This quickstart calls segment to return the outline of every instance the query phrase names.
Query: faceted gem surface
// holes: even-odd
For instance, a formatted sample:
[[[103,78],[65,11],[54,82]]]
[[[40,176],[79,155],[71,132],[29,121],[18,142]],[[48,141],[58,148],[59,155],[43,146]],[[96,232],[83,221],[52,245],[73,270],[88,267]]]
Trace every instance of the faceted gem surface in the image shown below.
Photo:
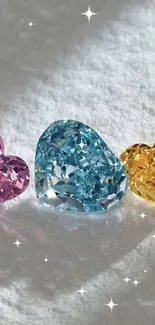
[[[69,120],[61,120],[53,123],[47,128],[40,138],[37,146],[35,162],[35,181],[37,197],[44,203],[68,210],[83,212],[93,212],[106,210],[120,200],[125,194],[127,187],[127,174],[124,166],[98,134],[90,127],[80,122]]]
[[[130,189],[135,193],[143,198],[148,200],[149,201],[155,202],[155,144],[151,147],[145,144],[135,144],[126,149],[121,155],[120,157],[128,173],[128,177]]]
[[[29,183],[29,177],[30,179],[29,170],[27,165],[21,158],[14,156],[5,156],[4,153],[4,146],[2,138],[0,136],[0,203],[2,203],[8,200],[10,200],[16,197],[26,190],[27,187]]]

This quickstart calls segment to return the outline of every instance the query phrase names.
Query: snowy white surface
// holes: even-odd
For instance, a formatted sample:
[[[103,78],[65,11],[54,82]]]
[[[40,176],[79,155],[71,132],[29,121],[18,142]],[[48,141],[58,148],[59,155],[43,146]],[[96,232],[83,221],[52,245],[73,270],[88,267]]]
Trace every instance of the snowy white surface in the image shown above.
[[[129,145],[139,142],[153,144],[155,140],[155,0],[97,0],[88,2],[84,0],[0,0],[0,134],[4,137],[6,153],[21,156],[29,164],[31,172],[31,184],[28,190],[18,198],[0,206],[0,325],[125,325],[151,325],[155,323],[155,240],[151,237],[155,232],[155,207],[146,203],[130,193],[116,206],[107,212],[102,219],[93,218],[54,213],[37,205],[33,181],[35,148],[39,137],[50,123],[61,118],[77,119],[90,125],[97,130],[118,156]],[[91,19],[90,25],[86,17],[79,14],[87,10],[90,3],[92,11],[100,13]],[[111,311],[106,305],[112,297],[117,306]],[[83,298],[76,292],[82,285],[87,292]],[[23,243],[18,248],[13,244],[17,238]],[[132,282],[136,277],[140,283],[136,288]],[[127,275],[132,281],[126,284],[123,280]],[[148,216],[143,221],[139,215],[143,212]],[[31,29],[28,25],[30,20],[35,24]],[[49,259],[48,263],[43,262],[45,257]]]

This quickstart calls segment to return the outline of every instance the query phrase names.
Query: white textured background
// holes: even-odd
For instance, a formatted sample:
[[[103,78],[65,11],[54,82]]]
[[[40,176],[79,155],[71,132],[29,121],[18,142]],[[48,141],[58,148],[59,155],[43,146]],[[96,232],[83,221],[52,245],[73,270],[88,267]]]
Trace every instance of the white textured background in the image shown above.
[[[132,325],[151,325],[155,323],[155,240],[151,237],[155,232],[155,208],[129,193],[119,204],[105,214],[103,219],[93,219],[56,214],[37,206],[33,182],[34,157],[37,140],[47,126],[56,119],[67,118],[80,120],[95,128],[118,156],[129,145],[139,142],[151,144],[155,142],[155,0],[97,0],[88,2],[84,0],[0,0],[0,133],[5,141],[6,153],[19,155],[28,162],[31,170],[31,186],[22,196],[0,207],[0,325]],[[92,11],[100,14],[91,18],[91,25],[80,13],[86,11],[90,3]],[[127,284],[122,280],[127,276],[134,281],[136,277],[141,283],[136,287],[131,282]],[[106,305],[112,298],[119,305],[111,312]],[[83,298],[76,292],[82,285],[87,292]],[[22,244],[18,249],[13,243],[18,237]],[[143,212],[148,216],[143,220],[138,216]],[[30,19],[35,24],[31,29],[28,25]],[[46,255],[49,259],[48,263],[43,262]]]

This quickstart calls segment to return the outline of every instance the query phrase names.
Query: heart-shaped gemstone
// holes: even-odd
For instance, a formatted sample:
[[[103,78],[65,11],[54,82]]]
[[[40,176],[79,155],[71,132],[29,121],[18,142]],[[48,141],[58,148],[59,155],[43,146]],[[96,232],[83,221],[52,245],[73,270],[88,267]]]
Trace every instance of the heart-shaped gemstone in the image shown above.
[[[132,191],[141,197],[148,200],[149,201],[155,202],[155,144],[151,147],[145,144],[135,144],[126,149],[121,155],[120,157],[126,169],[128,174],[129,184],[131,191]]]
[[[0,139],[0,203],[2,203],[8,200],[10,200],[16,197],[26,190],[27,187],[29,183],[29,179],[30,177],[29,173],[29,169],[27,165],[21,158],[14,156],[5,156],[4,153],[4,146],[3,141],[1,136]]]
[[[37,196],[42,202],[68,210],[74,211],[89,212],[102,211],[107,209],[120,200],[125,194],[127,187],[127,174],[124,166],[98,134],[90,127],[80,122],[69,120],[61,120],[53,123],[47,128],[40,138],[37,146],[35,162],[35,181]]]

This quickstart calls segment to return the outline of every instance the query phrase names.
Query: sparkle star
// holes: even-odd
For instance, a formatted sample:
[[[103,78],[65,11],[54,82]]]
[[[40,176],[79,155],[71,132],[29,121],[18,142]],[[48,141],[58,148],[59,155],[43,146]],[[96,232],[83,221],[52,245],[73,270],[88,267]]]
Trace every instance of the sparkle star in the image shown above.
[[[44,260],[46,264],[49,260],[47,257],[46,257]]]
[[[147,273],[147,270],[145,268],[144,273]]]
[[[81,142],[79,145],[82,150],[85,145],[84,144],[84,143]]]
[[[16,242],[13,243],[18,247],[22,244],[17,238]]]
[[[130,280],[131,281],[132,280],[127,277],[123,279],[127,284]]]
[[[82,298],[84,294],[85,293],[88,291],[84,290],[84,289],[82,286],[81,289],[78,291],[77,292],[81,294]]]
[[[155,239],[155,235],[150,236]]]
[[[140,283],[136,278],[135,281],[131,282],[137,287],[137,285]]]
[[[108,306],[111,310],[112,312],[112,309],[116,306],[118,305],[114,303],[113,302],[112,297],[111,300],[108,304],[105,304],[105,306]]]
[[[31,27],[34,26],[34,25],[35,24],[30,21],[28,25]]]
[[[116,161],[114,164],[115,167],[119,167],[120,166]]]
[[[143,212],[142,212],[140,216],[143,220],[146,216]]]
[[[81,15],[83,15],[87,16],[89,22],[90,24],[90,19],[92,16],[97,14],[98,13],[93,13],[90,8],[90,6],[89,6],[87,11],[85,13],[81,13]]]

